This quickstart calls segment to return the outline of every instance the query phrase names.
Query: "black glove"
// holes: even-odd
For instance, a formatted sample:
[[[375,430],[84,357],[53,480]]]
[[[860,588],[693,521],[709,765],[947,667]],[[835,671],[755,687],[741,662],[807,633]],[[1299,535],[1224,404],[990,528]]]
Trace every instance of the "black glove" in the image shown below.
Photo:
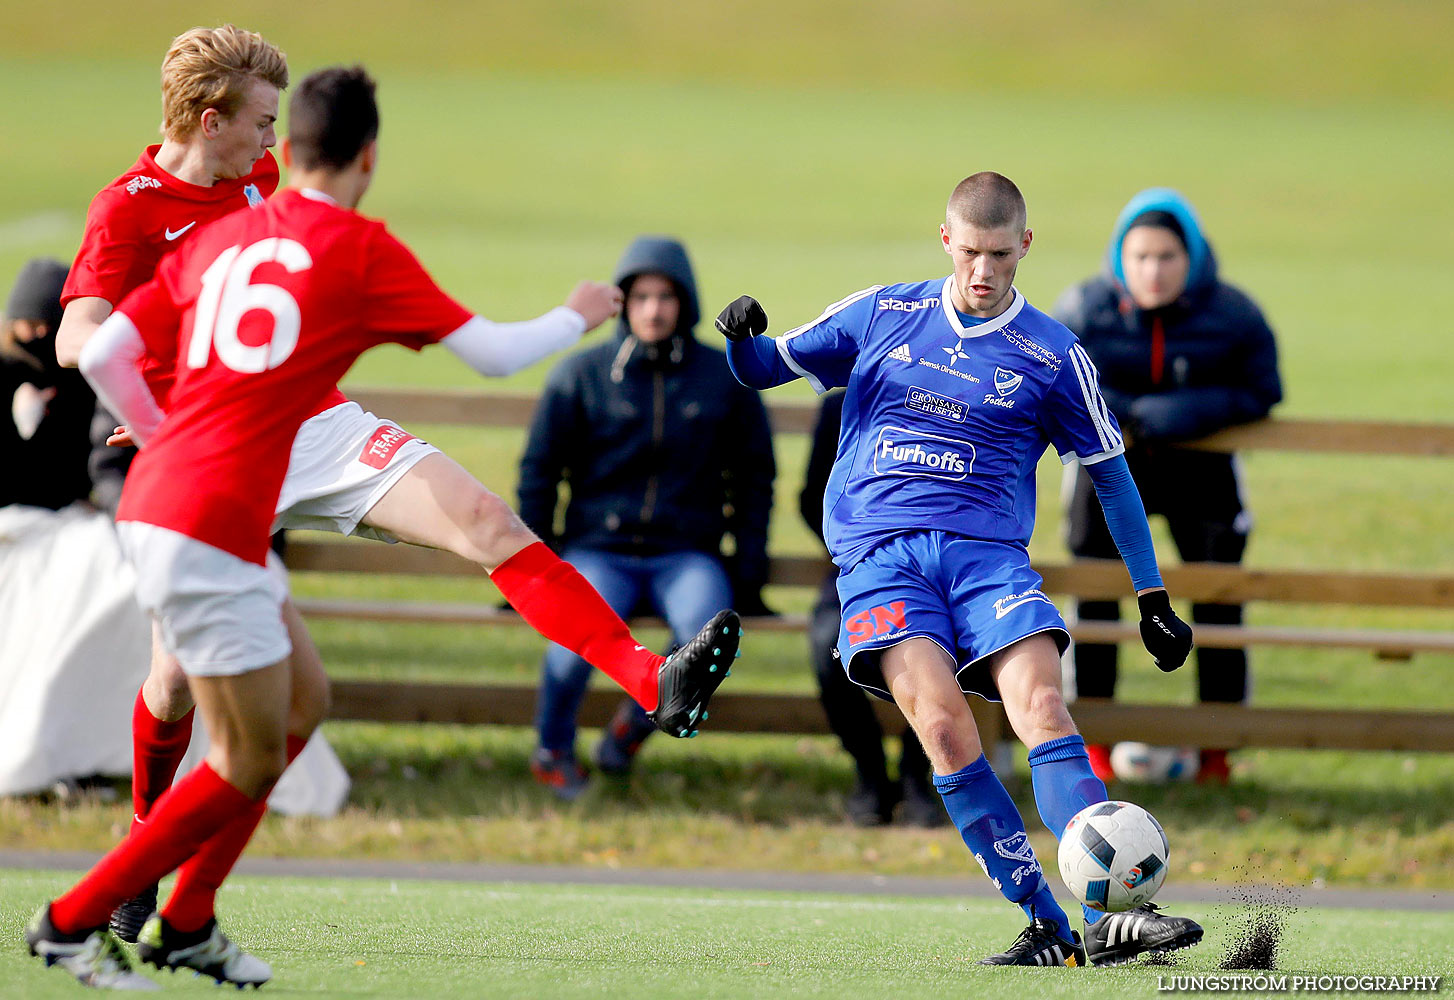
[[[729,340],[738,341],[762,334],[766,331],[768,323],[767,315],[760,304],[754,298],[744,295],[736,299],[721,311],[716,320],[716,327]]]
[[[1166,672],[1174,671],[1184,663],[1192,648],[1193,642],[1193,630],[1176,615],[1171,606],[1168,592],[1164,590],[1155,590],[1139,596],[1137,600],[1141,612],[1140,631],[1145,647],[1153,656],[1157,667]]]

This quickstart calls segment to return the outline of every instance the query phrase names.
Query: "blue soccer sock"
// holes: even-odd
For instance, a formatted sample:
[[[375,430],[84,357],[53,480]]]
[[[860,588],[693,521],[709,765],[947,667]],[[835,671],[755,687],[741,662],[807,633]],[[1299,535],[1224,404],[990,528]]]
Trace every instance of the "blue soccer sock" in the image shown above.
[[[949,775],[934,775],[933,781],[942,797],[949,815],[970,851],[1003,895],[1012,902],[1020,905],[1028,917],[1057,921],[1063,934],[1068,936],[1070,929],[1068,918],[1055,900],[1031,848],[1020,813],[985,757],[981,756],[961,770]]]
[[[1092,771],[1083,739],[1078,734],[1043,742],[1029,753],[1029,762],[1037,807],[1044,824],[1059,840],[1071,818],[1088,805],[1107,800],[1108,795],[1104,784]],[[1092,924],[1102,917],[1104,913],[1082,906],[1086,923]]]

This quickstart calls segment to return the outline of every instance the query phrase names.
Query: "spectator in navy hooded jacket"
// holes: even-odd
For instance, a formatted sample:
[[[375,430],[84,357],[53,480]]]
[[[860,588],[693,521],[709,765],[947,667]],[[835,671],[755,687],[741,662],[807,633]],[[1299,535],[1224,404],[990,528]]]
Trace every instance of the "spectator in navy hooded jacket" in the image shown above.
[[[700,315],[695,280],[685,247],[674,239],[641,236],[624,251],[613,280],[624,292],[625,304],[615,338],[566,357],[550,374],[536,410],[520,466],[519,497],[522,520],[586,577],[619,614],[655,613],[666,619],[676,642],[685,642],[722,607],[730,605],[745,615],[766,613],[760,594],[768,573],[766,543],[775,467],[767,414],[758,394],[732,377],[723,352],[697,342],[693,332]],[[556,645],[545,656],[536,718],[539,746],[530,766],[535,777],[569,799],[584,789],[585,776],[575,757],[576,716],[593,669],[582,659]],[[596,750],[596,763],[604,772],[624,773],[653,725],[629,698],[616,714]],[[726,535],[732,536],[732,555],[723,555]],[[569,493],[561,512],[560,485]]]
[[[1219,279],[1216,259],[1193,206],[1177,191],[1156,187],[1137,194],[1119,214],[1109,246],[1105,272],[1066,291],[1054,308],[1054,316],[1075,332],[1099,370],[1101,391],[1125,433],[1128,463],[1148,513],[1164,515],[1183,562],[1238,563],[1245,549],[1252,518],[1244,504],[1237,458],[1228,454],[1168,447],[1265,416],[1282,397],[1274,336],[1257,305],[1245,293]],[[1088,475],[1077,465],[1067,513],[1069,550],[1079,557],[1118,557]],[[1204,648],[1197,651],[1199,695],[1202,702],[1242,702],[1247,696],[1248,672],[1245,650]],[[1078,695],[1085,697],[1113,697],[1117,677],[1115,645],[1080,643],[1074,651]],[[1243,621],[1240,605],[1193,604],[1194,623],[1230,625]],[[1082,620],[1115,620],[1120,616],[1116,601],[1081,601],[1076,612]],[[1226,751],[1208,750],[1202,753],[1202,774],[1206,780],[1227,780]],[[1089,747],[1094,768],[1105,781],[1111,777],[1107,747]]]

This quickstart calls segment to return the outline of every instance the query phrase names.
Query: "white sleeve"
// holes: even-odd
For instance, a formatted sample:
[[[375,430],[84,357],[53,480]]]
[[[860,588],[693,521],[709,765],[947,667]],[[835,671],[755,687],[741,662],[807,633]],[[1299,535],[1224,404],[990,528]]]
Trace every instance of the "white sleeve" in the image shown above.
[[[498,324],[477,315],[439,342],[481,375],[492,377],[508,376],[520,371],[547,356],[577,343],[586,330],[586,318],[566,306],[559,306],[532,320]]]
[[[79,355],[79,368],[102,402],[129,430],[137,445],[144,445],[154,435],[164,416],[141,372],[141,361],[145,354],[145,344],[131,319],[118,312],[110,315],[86,342]]]

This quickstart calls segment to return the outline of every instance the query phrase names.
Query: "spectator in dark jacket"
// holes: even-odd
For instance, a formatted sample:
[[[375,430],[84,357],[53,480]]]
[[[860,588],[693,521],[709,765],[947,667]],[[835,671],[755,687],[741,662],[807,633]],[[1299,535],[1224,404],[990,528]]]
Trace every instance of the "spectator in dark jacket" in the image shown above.
[[[917,737],[906,722],[902,731],[898,781],[889,778],[883,744],[884,733],[866,692],[849,680],[838,660],[837,647],[840,628],[841,606],[837,589],[838,568],[831,566],[823,581],[810,624],[809,644],[821,701],[831,729],[852,758],[857,772],[856,786],[846,802],[847,817],[857,826],[876,826],[890,823],[901,801],[901,822],[920,827],[934,827],[947,823],[947,813],[931,781],[931,766]],[[803,519],[823,542],[824,498],[837,451],[845,393],[836,390],[823,397],[814,431],[799,507]]]
[[[1253,519],[1244,504],[1236,456],[1167,447],[1265,416],[1282,397],[1274,336],[1257,305],[1245,293],[1219,279],[1216,259],[1192,205],[1176,191],[1157,187],[1136,194],[1117,218],[1107,255],[1106,272],[1066,291],[1053,314],[1076,333],[1100,372],[1101,392],[1125,432],[1127,460],[1148,513],[1164,515],[1181,558],[1187,562],[1240,563]],[[1077,466],[1068,509],[1068,543],[1073,555],[1114,559],[1117,554],[1088,476]],[[1246,699],[1248,676],[1246,652],[1238,649],[1198,649],[1199,700],[1206,702],[1240,702]],[[1078,695],[1085,697],[1113,697],[1116,683],[1116,647],[1082,642],[1074,651]],[[1240,605],[1193,604],[1194,622],[1232,626],[1243,621]],[[1077,615],[1085,620],[1115,620],[1120,613],[1116,601],[1081,601]],[[1202,773],[1207,780],[1227,780],[1226,751],[1203,752]],[[1103,746],[1089,748],[1098,776],[1110,779],[1109,751]]]
[[[62,368],[55,358],[55,334],[61,318],[60,294],[68,268],[58,260],[37,258],[25,263],[8,297],[0,330],[0,471],[0,505],[21,504],[57,510],[89,496],[92,487],[86,464],[90,449],[89,430],[96,398],[78,370]]]
[[[767,577],[766,540],[775,470],[769,425],[759,396],[733,379],[722,352],[698,343],[692,332],[700,317],[695,281],[685,248],[677,240],[641,236],[624,251],[614,279],[626,297],[615,339],[566,358],[551,372],[536,411],[520,466],[519,509],[525,523],[578,569],[622,616],[652,610],[665,618],[677,643],[686,642],[716,611],[730,603],[743,614],[766,613],[760,593]],[[539,747],[531,763],[535,777],[569,799],[583,789],[586,777],[575,756],[576,717],[592,671],[588,663],[554,645],[545,656],[537,715]],[[624,774],[652,726],[635,702],[622,703],[594,755],[602,771]],[[562,517],[557,518],[561,483],[568,492]],[[731,556],[722,554],[726,535],[733,537]]]

